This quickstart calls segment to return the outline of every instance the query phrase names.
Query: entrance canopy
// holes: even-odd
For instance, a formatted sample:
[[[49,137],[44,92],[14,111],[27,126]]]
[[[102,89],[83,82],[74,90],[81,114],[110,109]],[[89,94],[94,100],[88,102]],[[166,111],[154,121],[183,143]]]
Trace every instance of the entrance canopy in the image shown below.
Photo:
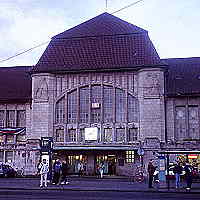
[[[55,150],[136,150],[133,147],[129,146],[58,146],[53,148]]]
[[[0,134],[15,134],[16,135],[21,133],[25,131],[25,128],[1,128],[0,130]]]

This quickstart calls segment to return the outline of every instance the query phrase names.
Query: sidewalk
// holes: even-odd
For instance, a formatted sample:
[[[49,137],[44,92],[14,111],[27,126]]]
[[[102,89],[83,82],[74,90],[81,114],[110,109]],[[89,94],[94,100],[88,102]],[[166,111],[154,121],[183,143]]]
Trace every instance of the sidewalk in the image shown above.
[[[45,190],[62,190],[85,191],[100,191],[133,192],[169,192],[173,193],[182,192],[180,193],[186,192],[185,187],[185,183],[182,183],[182,186],[180,190],[176,190],[174,186],[174,181],[170,182],[170,189],[168,190],[166,183],[161,186],[159,184],[155,185],[153,189],[149,189],[147,183],[145,182],[140,183],[136,182],[131,182],[125,177],[110,176],[105,177],[102,179],[98,179],[95,177],[81,177],[81,178],[72,176],[74,177],[69,177],[69,184],[65,185],[53,185],[49,183],[47,188],[42,189]],[[40,182],[39,178],[0,178],[0,190],[41,190],[39,186],[39,182]],[[199,193],[200,195],[200,183],[193,183],[192,188],[190,193]]]

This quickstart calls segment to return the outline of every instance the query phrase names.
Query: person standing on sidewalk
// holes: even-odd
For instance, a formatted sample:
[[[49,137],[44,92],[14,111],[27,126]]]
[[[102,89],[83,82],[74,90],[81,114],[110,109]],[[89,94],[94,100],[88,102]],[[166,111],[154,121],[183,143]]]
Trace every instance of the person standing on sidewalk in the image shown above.
[[[188,163],[186,163],[185,168],[184,166],[186,181],[187,185],[186,190],[189,191],[190,191],[192,184],[193,174],[193,170],[192,166]]]
[[[153,188],[152,184],[153,182],[154,173],[156,168],[155,167],[152,162],[152,160],[150,160],[148,164],[148,169],[149,179],[149,183],[148,187],[151,188]]]
[[[79,177],[81,177],[83,174],[84,167],[82,161],[79,161],[78,166],[77,165]]]
[[[101,162],[101,165],[100,163],[99,168],[100,178],[103,178],[104,169],[105,167],[103,162]]]
[[[61,164],[59,160],[57,159],[54,164],[53,167],[53,172],[54,172],[52,184],[56,184],[59,185],[61,173]]]
[[[63,160],[61,168],[62,174],[61,184],[64,185],[62,184],[67,184],[70,182],[67,181],[68,167],[67,163],[68,162],[64,161]]]
[[[176,163],[176,164],[173,169],[173,171],[175,175],[176,184],[176,188],[179,189],[180,187],[180,174],[182,173],[182,169],[183,170],[181,165],[179,164],[181,163]]]
[[[39,164],[38,169],[39,167],[39,172],[41,176],[40,181],[40,187],[43,187],[43,182],[44,184],[44,186],[47,187],[47,175],[49,171],[49,167],[46,161],[46,159],[42,159],[44,160]]]

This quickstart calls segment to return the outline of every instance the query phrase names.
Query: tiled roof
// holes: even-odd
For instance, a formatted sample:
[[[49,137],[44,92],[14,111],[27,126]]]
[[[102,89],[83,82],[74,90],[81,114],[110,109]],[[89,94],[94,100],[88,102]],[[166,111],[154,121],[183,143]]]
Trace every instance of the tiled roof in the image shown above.
[[[163,59],[161,60],[165,62],[169,65],[168,67],[168,71],[166,79],[166,94],[169,96],[174,96],[195,95],[200,95],[200,57],[192,57],[190,58],[177,58]]]
[[[37,64],[34,68],[32,72],[60,71],[88,70],[90,69],[94,70],[103,69],[121,69],[139,66],[145,66],[160,65],[160,59],[148,35],[147,31],[144,30],[107,13],[104,13],[86,22],[53,37],[50,43]]]
[[[32,88],[31,77],[29,73],[31,69],[31,67],[19,66],[17,67],[0,67],[0,102],[14,102],[18,101],[23,102],[27,102],[31,100],[31,92]]]

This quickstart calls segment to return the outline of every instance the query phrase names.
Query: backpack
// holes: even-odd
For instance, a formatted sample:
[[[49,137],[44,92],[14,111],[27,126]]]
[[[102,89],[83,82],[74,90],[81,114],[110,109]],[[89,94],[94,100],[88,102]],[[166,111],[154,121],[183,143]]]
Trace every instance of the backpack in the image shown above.
[[[60,173],[61,168],[61,164],[60,163],[56,163],[54,167],[54,171],[58,173],[59,171]]]

